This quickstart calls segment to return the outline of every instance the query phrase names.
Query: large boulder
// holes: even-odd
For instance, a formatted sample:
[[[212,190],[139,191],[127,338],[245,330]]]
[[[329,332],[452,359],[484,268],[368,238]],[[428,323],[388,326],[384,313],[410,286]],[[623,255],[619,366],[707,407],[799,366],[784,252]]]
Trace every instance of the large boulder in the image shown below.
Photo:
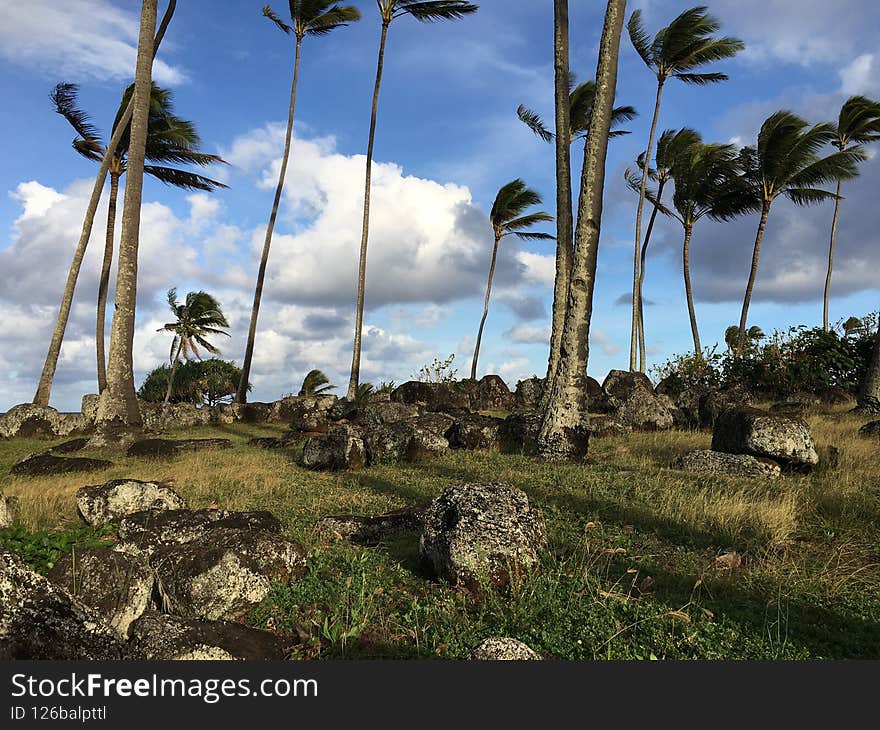
[[[657,396],[649,379],[644,374],[618,370],[611,370],[602,387],[607,396],[607,404],[620,423],[633,429],[650,431],[668,429],[674,425],[673,406],[668,396]]]
[[[0,438],[53,438],[66,437],[72,434],[84,433],[90,430],[90,425],[81,413],[71,414],[60,413],[54,408],[27,403],[15,406],[0,416]]]
[[[273,583],[290,581],[307,573],[306,550],[300,545],[267,531],[220,528],[206,531],[200,536],[186,544],[157,548],[151,559],[165,611],[185,618],[214,620],[239,618],[262,601],[268,595]]]
[[[500,430],[505,420],[499,418],[471,413],[456,414],[453,424],[447,432],[449,444],[453,449],[466,449],[470,450],[483,449],[495,449],[500,447]]]
[[[495,586],[507,585],[513,576],[533,570],[538,565],[538,552],[547,545],[546,529],[541,514],[530,506],[527,495],[517,488],[503,484],[460,484],[448,488],[425,511],[424,526],[420,541],[420,560],[432,574],[453,584],[477,587],[484,581]]]
[[[757,457],[746,454],[733,454],[707,450],[699,450],[682,455],[676,466],[686,471],[728,476],[752,478],[775,478],[781,475],[780,465],[770,459]]]
[[[520,411],[512,414],[505,418],[499,429],[499,441],[502,452],[530,456],[536,454],[538,450],[537,442],[543,420],[542,414],[536,411]]]
[[[88,446],[90,439],[86,437],[81,437],[62,442],[48,449],[46,453],[50,453],[55,455],[75,453],[83,450]]]
[[[10,474],[18,476],[43,476],[103,470],[113,466],[112,462],[100,459],[61,457],[46,453],[31,456],[11,467]]]
[[[372,427],[364,427],[364,442],[368,463],[404,461],[417,461],[444,454],[449,449],[449,443],[445,435],[455,422],[451,416],[441,413],[430,413],[409,419]]]
[[[127,453],[128,457],[169,458],[185,453],[189,453],[201,451],[212,451],[232,448],[232,442],[228,439],[219,438],[199,439],[190,439],[176,440],[155,438],[137,441],[128,448]]]
[[[232,622],[222,621],[197,621],[151,611],[145,614],[131,625],[131,639],[126,652],[126,660],[170,661],[193,660],[197,661],[214,660],[282,660],[288,655],[287,642],[271,633]]]
[[[483,640],[471,653],[471,660],[494,661],[514,661],[541,660],[540,656],[526,644],[518,640],[506,637],[494,637]]]
[[[122,656],[122,645],[112,627],[98,614],[64,590],[29,568],[16,554],[0,550],[0,660],[114,660]]]
[[[362,430],[349,425],[336,425],[326,434],[309,437],[305,440],[300,461],[301,466],[309,469],[334,471],[363,469],[366,465],[367,459]]]
[[[537,410],[540,404],[544,391],[546,379],[534,377],[517,382],[514,397],[514,407],[518,410],[532,411]]]
[[[372,516],[350,515],[330,516],[322,518],[316,525],[316,530],[323,535],[345,540],[364,545],[376,545],[389,534],[402,531],[421,529],[424,519],[422,510],[415,508],[403,508],[386,514]]]
[[[586,377],[586,385],[588,408],[590,413],[608,414],[612,409],[608,396],[603,387],[598,381],[590,376]]]
[[[18,516],[19,508],[18,497],[4,496],[0,491],[0,529],[6,529],[12,527],[15,523]]]
[[[47,576],[50,581],[59,586],[94,610],[108,622],[122,640],[127,640],[129,625],[144,613],[150,604],[154,585],[154,574],[144,559],[117,551],[109,547],[81,548],[60,558],[54,565]]]
[[[818,464],[819,459],[814,442],[807,423],[801,419],[773,414],[751,407],[728,408],[718,417],[713,431],[712,450],[735,454],[747,454],[771,459],[790,469],[809,469]]]
[[[86,423],[90,426],[93,426],[96,420],[98,407],[100,399],[99,394],[85,394],[81,401],[81,414]]]
[[[268,422],[272,419],[273,411],[273,404],[260,402],[255,402],[242,404],[236,403],[233,404],[233,414],[236,421],[248,424],[259,424]]]
[[[591,438],[601,438],[611,436],[616,436],[625,435],[631,432],[632,428],[622,422],[613,415],[591,415],[587,429]]]
[[[473,384],[456,382],[446,383],[430,383],[418,381],[410,381],[397,387],[391,394],[391,401],[420,406],[428,411],[453,413],[470,409],[470,394]]]
[[[150,431],[159,431],[181,429],[187,429],[211,423],[213,414],[212,409],[208,408],[199,408],[190,403],[173,403],[169,405],[166,411],[163,403],[156,403],[140,401],[139,405],[143,422],[144,428]]]
[[[753,396],[750,391],[742,385],[731,385],[722,389],[709,391],[701,393],[698,404],[698,411],[699,427],[707,429],[713,429],[720,414],[729,408],[751,405]]]
[[[123,517],[146,510],[179,510],[185,508],[185,502],[171,487],[160,482],[148,482],[130,479],[119,479],[100,485],[84,486],[76,492],[76,500],[79,513],[85,522],[90,525],[103,525],[117,520]]]
[[[502,378],[497,375],[492,374],[482,377],[470,390],[470,411],[508,411],[512,409],[515,403],[515,396],[510,390]]]
[[[330,395],[322,395],[318,396],[300,396],[290,400],[281,415],[289,422],[291,430],[308,433],[326,433],[332,425],[329,415],[332,408],[337,401],[337,397]]]
[[[361,409],[358,419],[364,426],[382,425],[395,423],[419,416],[420,414],[418,406],[394,401],[378,401],[369,403]]]

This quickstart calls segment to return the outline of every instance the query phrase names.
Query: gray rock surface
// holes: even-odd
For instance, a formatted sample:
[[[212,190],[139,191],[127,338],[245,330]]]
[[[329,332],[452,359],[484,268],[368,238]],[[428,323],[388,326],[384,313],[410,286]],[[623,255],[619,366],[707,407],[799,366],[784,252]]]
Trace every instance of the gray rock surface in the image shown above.
[[[79,513],[85,522],[90,525],[103,525],[129,515],[147,510],[180,510],[186,507],[184,500],[168,485],[158,482],[151,482],[129,479],[118,479],[103,484],[83,487],[76,492],[76,500]]]
[[[541,660],[540,656],[526,644],[515,639],[504,637],[495,637],[484,640],[473,650],[471,656],[471,660],[496,661],[512,661]]]
[[[504,421],[500,418],[470,413],[456,414],[453,424],[447,432],[449,444],[451,448],[472,450],[481,449],[495,449],[500,447],[500,431]]]
[[[683,455],[678,463],[679,468],[688,471],[739,477],[768,478],[780,477],[781,471],[779,464],[767,458],[760,458],[745,454],[732,454],[708,450],[699,450]]]
[[[191,452],[220,450],[232,448],[232,443],[229,439],[217,438],[207,439],[185,439],[181,440],[159,439],[146,439],[134,442],[128,449],[126,454],[130,457],[168,458]]]
[[[10,474],[20,476],[43,476],[102,470],[112,467],[112,462],[106,460],[76,457],[60,457],[49,454],[37,454],[29,457],[11,467]]]
[[[402,531],[421,529],[424,520],[422,510],[411,508],[404,508],[393,512],[372,516],[350,515],[330,516],[322,518],[316,525],[316,530],[324,535],[364,545],[376,545],[389,534]]]
[[[334,471],[363,469],[366,465],[367,459],[362,431],[357,427],[346,425],[336,425],[327,434],[309,437],[305,440],[300,464],[307,469]]]
[[[651,431],[669,429],[674,425],[673,405],[668,396],[656,395],[649,379],[643,374],[617,370],[611,370],[603,384],[603,389],[607,394],[607,404],[620,423],[635,430]]]
[[[14,406],[0,416],[0,438],[33,437],[55,438],[71,436],[71,434],[84,433],[89,430],[90,425],[81,414],[63,414],[52,408],[27,403]]]
[[[802,419],[778,415],[747,406],[727,409],[717,418],[713,432],[712,450],[735,454],[748,454],[759,457],[766,457],[778,462],[784,467],[799,469],[808,469],[818,464],[819,458],[809,427]]]

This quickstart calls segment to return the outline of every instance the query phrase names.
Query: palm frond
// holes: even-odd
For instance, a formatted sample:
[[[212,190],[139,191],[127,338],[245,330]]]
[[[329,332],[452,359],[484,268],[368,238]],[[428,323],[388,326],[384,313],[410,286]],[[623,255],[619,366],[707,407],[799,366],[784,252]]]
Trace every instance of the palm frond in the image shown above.
[[[144,165],[144,173],[148,174],[167,185],[186,190],[194,190],[210,192],[219,188],[224,189],[228,188],[227,184],[187,171],[162,166]]]
[[[549,142],[553,140],[554,136],[552,132],[546,127],[539,114],[521,104],[517,110],[517,116],[530,130],[544,141]]]
[[[280,29],[287,34],[290,34],[293,30],[291,26],[285,23],[273,10],[269,5],[265,5],[262,9],[262,14],[276,25]]]
[[[57,113],[65,118],[71,126],[85,143],[95,145],[98,150],[102,149],[100,143],[101,134],[88,115],[77,106],[78,85],[71,83],[59,83],[53,90],[49,96]]]
[[[728,80],[727,74],[714,72],[712,73],[674,73],[674,77],[686,83],[701,86]]]
[[[395,11],[394,18],[403,15],[409,15],[421,22],[432,22],[459,19],[478,10],[478,5],[462,0],[397,0],[394,4]]]
[[[642,18],[642,12],[639,8],[632,13],[627,25],[628,33],[633,46],[638,54],[649,68],[653,68],[654,64],[654,60],[651,51],[651,40],[644,26]]]
[[[335,5],[319,15],[315,16],[306,22],[306,31],[308,35],[319,37],[324,36],[337,29],[344,27],[361,19],[361,13],[355,6],[343,6]]]

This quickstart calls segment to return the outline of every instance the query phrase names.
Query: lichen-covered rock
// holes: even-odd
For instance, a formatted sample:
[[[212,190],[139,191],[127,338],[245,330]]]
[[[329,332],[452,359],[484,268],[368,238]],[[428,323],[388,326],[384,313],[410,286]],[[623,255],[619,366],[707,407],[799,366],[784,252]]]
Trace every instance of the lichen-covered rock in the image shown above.
[[[688,471],[728,476],[756,478],[775,478],[780,476],[781,469],[778,463],[766,458],[760,458],[746,454],[733,454],[707,450],[699,450],[683,455],[677,464],[679,468]]]
[[[611,370],[602,386],[607,396],[607,403],[619,422],[633,429],[651,431],[668,429],[674,426],[673,407],[669,397],[656,394],[650,381],[645,374],[618,370]]]
[[[327,419],[332,422],[347,421],[353,421],[358,419],[361,409],[358,403],[352,400],[345,398],[340,398],[327,410]]]
[[[536,454],[538,450],[537,442],[543,420],[542,414],[536,411],[522,411],[511,414],[505,419],[499,430],[499,440],[501,448],[505,453],[519,454],[528,456]]]
[[[503,484],[460,484],[448,488],[425,511],[424,526],[420,541],[420,560],[433,575],[453,583],[477,588],[483,580],[494,586],[507,585],[512,576],[533,570],[538,565],[538,551],[548,544],[542,515],[530,506],[527,495],[517,488]]]
[[[183,510],[186,505],[183,499],[168,485],[158,482],[151,482],[129,479],[118,479],[103,484],[83,487],[77,491],[76,496],[78,511],[85,522],[90,525],[103,525],[129,515],[147,510]]]
[[[19,506],[18,498],[4,495],[0,491],[0,529],[6,529],[13,526],[18,516]]]
[[[440,455],[448,450],[449,444],[444,434],[453,425],[453,420],[450,416],[440,413],[432,413],[401,421],[369,427],[365,426],[363,439],[369,464],[384,462],[417,461]]]
[[[875,420],[865,424],[859,428],[859,435],[866,437],[875,437],[880,436],[880,420]]]
[[[166,611],[183,617],[213,620],[238,618],[257,605],[267,596],[273,583],[290,581],[306,574],[306,550],[300,545],[267,531],[220,528],[209,530],[188,543],[158,548],[153,554],[151,562],[155,571],[159,591]]]
[[[152,596],[154,583],[153,572],[143,559],[105,547],[81,548],[60,558],[54,565],[47,576],[50,581],[62,588],[103,617],[123,641],[128,638],[129,625],[147,610]]]
[[[89,443],[89,438],[83,437],[69,440],[48,449],[46,453],[50,453],[55,455],[60,454],[66,454],[79,452],[87,447]]]
[[[213,419],[212,408],[199,408],[190,403],[171,403],[166,410],[163,403],[156,403],[140,401],[139,404],[144,428],[150,431],[158,431],[189,428],[210,424]]]
[[[749,454],[753,456],[770,458],[786,467],[797,469],[808,469],[818,464],[819,458],[807,423],[801,419],[773,414],[751,407],[740,407],[726,409],[718,418],[713,431],[712,450],[735,454]]]
[[[545,379],[536,376],[517,382],[514,397],[514,407],[518,410],[533,411],[538,409],[541,400],[543,396],[545,385]]]
[[[370,402],[360,411],[359,420],[364,426],[382,425],[395,423],[419,416],[419,408],[414,405],[391,401]]]
[[[513,661],[540,660],[541,658],[533,649],[523,642],[508,637],[495,637],[484,640],[471,653],[471,660],[498,661]]]
[[[586,377],[586,385],[588,408],[590,413],[608,414],[612,409],[608,396],[603,387],[598,381],[590,376]]]
[[[298,396],[295,401],[291,400],[283,413],[289,420],[291,430],[309,433],[327,433],[332,425],[329,415],[331,409],[337,401],[336,396],[320,395],[322,396]]]
[[[191,620],[151,611],[145,614],[131,625],[131,639],[126,652],[126,659],[135,660],[168,661],[247,660],[251,661],[270,660],[283,660],[289,653],[285,641],[271,633],[232,622]]]
[[[474,386],[463,383],[429,383],[418,381],[409,381],[396,388],[391,395],[391,401],[420,406],[426,410],[436,412],[451,412],[464,411],[470,409],[470,397],[469,390]]]
[[[382,424],[364,428],[363,441],[366,453],[367,463],[371,464],[406,461],[409,446],[413,436],[412,430],[404,421],[395,423]]]
[[[301,466],[309,469],[333,471],[362,469],[366,466],[367,458],[362,432],[359,428],[348,425],[336,425],[327,434],[309,437],[305,440],[300,462]]]
[[[10,474],[20,476],[43,476],[102,470],[112,467],[112,462],[98,459],[61,457],[46,453],[31,456],[11,467]]]
[[[632,428],[620,422],[616,417],[608,415],[594,415],[590,417],[588,429],[590,436],[598,438],[612,436],[624,435],[631,432]]]
[[[90,426],[94,425],[96,419],[100,396],[97,394],[87,394],[83,396],[81,403],[81,414],[86,423]]]
[[[733,408],[750,405],[752,401],[752,395],[749,390],[742,386],[732,385],[720,390],[711,390],[700,395],[698,407],[699,424],[701,428],[712,429],[721,413],[729,408]]]
[[[208,439],[187,439],[181,440],[159,439],[146,439],[134,442],[127,451],[128,457],[168,458],[187,453],[201,451],[212,451],[232,448],[232,442],[228,439],[216,438]]]
[[[271,450],[288,448],[295,445],[300,438],[296,435],[291,434],[286,436],[276,437],[259,437],[253,438],[248,441],[249,446]]]
[[[28,568],[20,558],[12,553],[0,550],[0,660],[114,660],[122,656],[122,645],[112,628],[94,611],[42,576]]]
[[[500,438],[499,434],[504,420],[499,418],[478,414],[465,413],[456,415],[454,422],[447,433],[449,444],[451,448],[472,450],[481,449],[495,449],[500,447]]]
[[[401,531],[421,529],[423,522],[423,511],[415,508],[404,508],[391,512],[374,516],[346,515],[323,517],[316,525],[316,529],[319,533],[363,545],[376,545],[388,534]]]
[[[82,414],[66,414],[58,412],[55,408],[28,403],[15,406],[0,416],[0,438],[33,437],[53,438],[66,437],[72,434],[83,433],[89,431],[89,424]]]
[[[184,509],[163,511],[148,510],[130,515],[120,521],[118,532],[121,543],[117,548],[136,553],[150,554],[160,547],[183,544],[198,538],[207,531],[214,529],[248,529],[277,534],[281,533],[281,524],[276,517],[267,511],[253,511],[235,512],[213,509],[191,510]]]
[[[501,377],[497,375],[492,374],[483,376],[470,391],[470,409],[474,411],[497,410],[507,411],[513,408],[515,401],[515,396]]]
[[[273,413],[273,404],[256,402],[242,404],[233,403],[233,413],[236,421],[241,423],[252,424],[266,423],[270,421]]]

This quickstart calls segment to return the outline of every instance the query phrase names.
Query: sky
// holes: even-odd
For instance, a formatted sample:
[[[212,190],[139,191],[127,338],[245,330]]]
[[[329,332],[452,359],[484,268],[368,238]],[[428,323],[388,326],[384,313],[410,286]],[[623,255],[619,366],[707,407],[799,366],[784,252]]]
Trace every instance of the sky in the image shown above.
[[[368,264],[362,382],[411,380],[423,365],[452,356],[460,378],[468,374],[485,291],[493,240],[487,216],[499,187],[519,176],[544,197],[543,209],[555,214],[554,149],[534,136],[515,116],[521,102],[553,121],[552,11],[550,0],[481,0],[478,14],[456,22],[422,25],[404,16],[391,26],[379,109]],[[221,155],[229,164],[207,172],[230,187],[212,194],[182,192],[147,178],[144,188],[134,366],[136,381],[169,358],[167,289],[206,290],[217,296],[230,322],[230,337],[216,341],[226,359],[242,360],[259,256],[280,166],[293,65],[293,42],[261,15],[262,0],[192,0],[180,3],[154,67],[154,81],[172,90],[177,114],[196,123],[205,151]],[[81,104],[106,134],[134,68],[139,6],[134,0],[0,0],[0,129],[6,142],[0,182],[0,411],[33,397],[97,166],[72,150],[73,131],[51,108],[48,93],[61,80],[79,84]],[[251,400],[272,400],[297,391],[307,371],[320,367],[343,392],[351,359],[366,147],[380,25],[373,0],[355,0],[363,21],[304,43],[293,150],[270,259],[256,341]],[[743,38],[747,51],[707,70],[726,72],[729,82],[698,88],[671,81],[664,92],[659,129],[693,126],[708,141],[754,144],[762,120],[778,109],[790,109],[814,123],[833,120],[847,95],[880,95],[880,5],[872,0],[716,0],[709,5],[726,34]],[[610,146],[588,370],[595,378],[628,364],[635,197],[624,185],[623,174],[647,144],[656,81],[623,35],[617,98],[641,113]],[[478,374],[498,373],[509,383],[546,371],[555,243],[502,241]],[[779,200],[770,216],[749,320],[767,332],[797,324],[820,325],[832,204],[805,210]],[[844,190],[831,304],[832,321],[878,309],[880,157],[873,156]],[[692,243],[692,276],[702,340],[711,346],[739,316],[758,220],[752,215],[724,225],[701,220]],[[650,247],[644,295],[649,364],[655,366],[692,347],[681,272],[681,228],[676,221],[660,221]],[[95,392],[95,303],[106,218],[105,194],[82,270],[53,390],[52,406],[77,411],[83,394]],[[582,79],[593,77],[605,3],[571,0],[572,69]],[[630,0],[627,13],[639,7],[652,34],[691,4],[677,0]],[[584,147],[573,147],[577,191]]]

